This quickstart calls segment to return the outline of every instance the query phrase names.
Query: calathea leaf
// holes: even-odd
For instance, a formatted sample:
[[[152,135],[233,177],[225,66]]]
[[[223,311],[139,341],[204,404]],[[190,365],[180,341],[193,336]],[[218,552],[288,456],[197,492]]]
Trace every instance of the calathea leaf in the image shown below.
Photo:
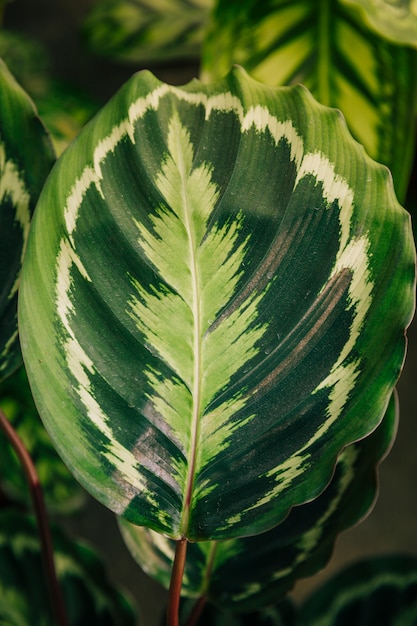
[[[214,542],[189,543],[183,583],[182,594],[193,597],[204,596],[223,611],[246,612],[276,603],[288,593],[299,578],[313,574],[324,566],[330,557],[337,535],[363,518],[374,504],[377,489],[376,466],[387,452],[396,430],[396,418],[395,401],[393,397],[383,421],[376,431],[363,440],[347,447],[340,456],[332,480],[323,493],[311,502],[294,508],[282,523],[270,531],[251,537]],[[144,571],[168,589],[175,552],[175,542],[148,529],[131,524],[120,518],[119,525],[126,544],[132,555]]]
[[[364,146],[371,157],[389,167],[393,175],[396,193],[404,201],[412,168],[415,137],[415,115],[417,99],[417,51],[391,43],[370,31],[356,15],[339,0],[325,0],[317,3],[306,0],[264,0],[261,4],[255,0],[218,0],[205,40],[202,63],[202,76],[206,81],[221,78],[233,63],[239,63],[256,79],[271,85],[304,84],[321,103],[341,109],[354,137]]]
[[[195,80],[181,89],[161,83],[149,72],[136,74],[92,121],[59,160],[42,192],[31,231],[21,286],[20,313],[22,348],[36,403],[59,452],[83,485],[102,502],[130,521],[177,538],[183,536],[193,540],[228,538],[258,533],[277,525],[293,506],[316,497],[329,481],[339,452],[346,445],[370,433],[382,419],[404,357],[404,329],[412,315],[415,259],[409,217],[396,201],[387,169],[371,161],[349,134],[338,112],[318,105],[303,87],[271,89],[249,78],[243,70],[235,69],[224,81],[208,87]]]
[[[54,155],[48,136],[37,115],[32,101],[14,79],[0,59],[0,381],[21,364],[21,357],[18,339],[17,316],[17,296],[20,273],[28,235],[31,217],[41,189],[54,161]]]

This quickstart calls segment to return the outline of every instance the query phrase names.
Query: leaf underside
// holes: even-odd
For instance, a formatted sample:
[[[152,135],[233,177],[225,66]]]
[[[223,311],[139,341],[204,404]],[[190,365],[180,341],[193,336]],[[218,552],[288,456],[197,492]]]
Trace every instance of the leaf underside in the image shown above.
[[[317,104],[304,88],[268,89],[236,68],[225,81],[209,87],[195,81],[179,89],[163,84],[147,72],[135,75],[83,132],[61,158],[45,186],[33,223],[22,281],[20,315],[22,348],[37,406],[60,454],[83,485],[116,513],[174,538],[207,539],[252,535],[277,525],[292,507],[318,495],[329,481],[338,453],[346,445],[371,432],[381,420],[404,357],[404,331],[413,310],[414,250],[408,217],[396,201],[386,169],[373,163],[350,137],[338,113]]]

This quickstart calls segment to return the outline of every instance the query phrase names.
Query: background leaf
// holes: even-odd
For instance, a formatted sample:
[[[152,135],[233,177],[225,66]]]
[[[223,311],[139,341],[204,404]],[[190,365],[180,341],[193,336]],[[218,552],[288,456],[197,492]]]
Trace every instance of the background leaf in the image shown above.
[[[42,573],[43,569],[36,524],[33,518],[19,513],[3,511],[0,515],[0,624],[53,626],[55,622],[51,614],[48,593]],[[110,584],[107,573],[97,555],[85,544],[72,542],[56,527],[52,534],[57,571],[70,626],[84,626],[89,623],[99,626],[139,626],[131,604],[121,593]]]
[[[48,136],[37,115],[33,104],[22,88],[18,85],[0,59],[0,381],[16,369],[21,362],[17,324],[17,294],[19,278],[32,214],[41,189],[54,161],[54,155]]]
[[[279,602],[288,593],[299,578],[314,574],[325,565],[330,557],[337,535],[360,520],[368,513],[376,498],[376,466],[387,452],[396,430],[396,414],[394,398],[382,423],[376,431],[363,440],[348,447],[341,454],[332,480],[323,493],[313,501],[292,509],[287,519],[275,528],[263,534],[248,538],[216,542],[189,543],[183,586],[183,594],[194,597],[206,594],[208,601],[225,611],[233,613],[252,611]],[[146,528],[135,526],[120,518],[119,523],[124,540],[132,555],[144,571],[168,589],[176,543]]]
[[[91,50],[100,55],[130,63],[147,63],[185,59],[197,59],[200,54],[204,31],[213,0],[101,0],[94,5],[85,21],[83,31]]]
[[[21,289],[20,310],[22,346],[35,400],[58,451],[83,485],[116,513],[175,538],[183,535],[193,540],[228,538],[259,533],[277,525],[293,506],[315,498],[329,481],[339,452],[345,445],[369,434],[382,419],[404,358],[404,329],[412,316],[415,256],[409,217],[396,201],[387,170],[371,161],[349,134],[338,112],[317,104],[304,88],[270,89],[236,68],[224,82],[207,87],[196,80],[181,89],[163,84],[148,72],[135,75],[82,133],[59,160],[42,193],[31,232]]]
[[[30,390],[25,370],[21,367],[4,381],[0,387],[0,407],[8,418],[30,455],[34,463],[38,474],[47,508],[50,513],[65,513],[74,512],[85,501],[85,493],[62,462],[55,450],[37,412]],[[31,500],[26,477],[20,462],[7,439],[1,435],[0,440],[0,483],[2,491],[11,499],[22,504],[29,504]]]
[[[396,43],[417,47],[417,8],[415,2],[412,0],[341,0],[345,5],[353,8],[359,11],[364,21],[377,33]]]
[[[302,626],[347,626],[351,624],[383,624],[387,626],[412,626],[416,624],[417,616],[417,558],[406,555],[389,555],[365,559],[350,566],[328,581],[306,601],[300,612],[298,623]]]
[[[218,0],[205,40],[202,62],[202,78],[207,81],[221,78],[235,62],[240,64],[255,78],[267,84],[278,85],[303,83],[322,104],[339,108],[343,113],[354,137],[364,145],[369,155],[390,168],[398,197],[404,201],[413,161],[417,99],[417,50],[393,44],[373,33],[340,0],[328,0],[314,3],[309,0],[266,0],[260,3],[255,0]]]

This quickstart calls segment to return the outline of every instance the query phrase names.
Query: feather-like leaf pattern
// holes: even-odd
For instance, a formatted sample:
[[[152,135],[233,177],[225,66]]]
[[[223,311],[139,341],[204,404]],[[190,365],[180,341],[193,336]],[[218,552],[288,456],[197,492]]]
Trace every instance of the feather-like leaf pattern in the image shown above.
[[[397,203],[385,168],[372,162],[350,137],[339,114],[316,103],[304,88],[271,89],[252,80],[238,68],[223,82],[209,87],[195,81],[181,88],[167,86],[145,71],[133,77],[61,157],[42,194],[31,235],[22,284],[20,315],[24,356],[38,408],[60,453],[77,477],[94,495],[120,515],[175,538],[206,539],[233,537],[264,531],[280,522],[291,507],[317,496],[328,483],[341,448],[371,432],[381,420],[404,357],[404,331],[413,310],[414,250],[408,216]]]

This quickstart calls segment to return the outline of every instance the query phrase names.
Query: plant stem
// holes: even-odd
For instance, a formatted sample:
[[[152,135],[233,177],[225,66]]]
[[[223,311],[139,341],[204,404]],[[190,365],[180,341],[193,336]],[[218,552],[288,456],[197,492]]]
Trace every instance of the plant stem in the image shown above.
[[[167,626],[179,626],[179,610],[182,582],[185,565],[187,548],[187,538],[181,538],[176,543],[176,548],[170,584],[167,612]]]
[[[56,621],[59,626],[69,626],[61,591],[58,581],[54,562],[52,542],[48,522],[41,486],[37,472],[33,462],[21,439],[2,411],[0,409],[0,426],[8,438],[20,461],[24,470],[29,485],[40,538],[41,551],[45,569],[45,574],[51,597],[51,602]]]

